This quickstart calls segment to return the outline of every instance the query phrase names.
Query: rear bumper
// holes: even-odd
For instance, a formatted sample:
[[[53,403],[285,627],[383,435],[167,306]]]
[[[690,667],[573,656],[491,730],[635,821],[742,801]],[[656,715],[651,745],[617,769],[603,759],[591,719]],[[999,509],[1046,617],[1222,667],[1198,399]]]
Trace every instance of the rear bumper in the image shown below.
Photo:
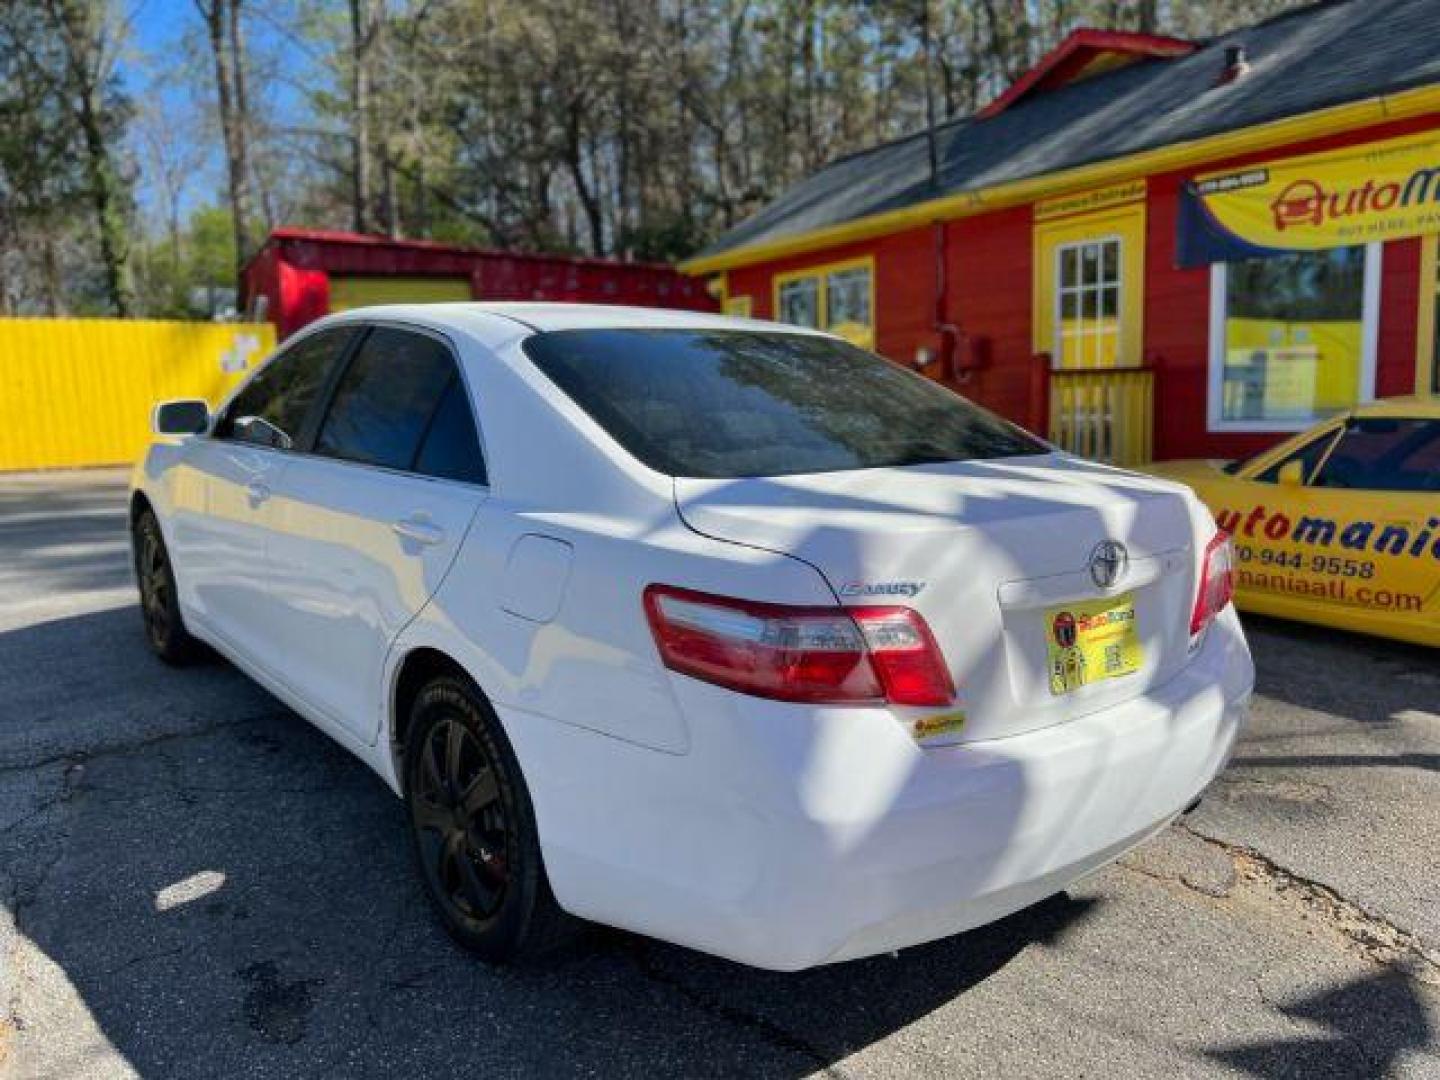
[[[1053,894],[1158,831],[1187,806],[1224,766],[1243,721],[1254,677],[1249,654],[1232,608],[1214,624],[1200,652],[1184,672],[1150,695],[1055,727],[992,741],[922,751],[885,709],[816,709],[757,701],[677,676],[674,685],[693,735],[690,754],[669,756],[526,714],[504,715],[533,792],[551,884],[562,906],[579,915],[762,967],[790,970],[902,948],[982,925]]]

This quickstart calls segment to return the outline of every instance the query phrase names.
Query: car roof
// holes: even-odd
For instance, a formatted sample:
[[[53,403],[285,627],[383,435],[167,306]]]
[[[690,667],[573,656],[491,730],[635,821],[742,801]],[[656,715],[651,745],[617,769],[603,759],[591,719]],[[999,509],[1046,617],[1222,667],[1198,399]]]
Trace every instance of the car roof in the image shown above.
[[[1440,419],[1440,396],[1408,395],[1384,398],[1356,406],[1349,410],[1327,418],[1289,436],[1278,443],[1239,462],[1241,475],[1249,477],[1263,471],[1326,429],[1335,430],[1350,418],[1397,418]]]
[[[536,332],[584,329],[719,329],[749,331],[781,330],[792,333],[817,334],[822,332],[800,327],[702,312],[632,306],[547,302],[472,302],[381,305],[352,309],[340,317],[343,321],[397,319],[441,328],[474,329],[477,323],[504,320]]]

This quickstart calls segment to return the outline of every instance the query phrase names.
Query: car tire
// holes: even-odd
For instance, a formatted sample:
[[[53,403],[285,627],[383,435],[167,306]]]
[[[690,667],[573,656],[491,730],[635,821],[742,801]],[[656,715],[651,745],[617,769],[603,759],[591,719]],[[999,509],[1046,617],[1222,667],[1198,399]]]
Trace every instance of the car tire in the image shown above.
[[[439,676],[418,692],[411,708],[404,758],[405,795],[415,860],[432,905],[452,939],[491,963],[522,961],[546,952],[572,937],[578,924],[561,910],[554,897],[544,867],[532,803],[515,754],[492,708],[472,683],[459,677]]]
[[[175,577],[158,521],[153,511],[147,508],[136,517],[132,532],[132,549],[142,617],[149,647],[162,661],[173,666],[185,666],[204,656],[204,646],[187,631],[179,606]]]

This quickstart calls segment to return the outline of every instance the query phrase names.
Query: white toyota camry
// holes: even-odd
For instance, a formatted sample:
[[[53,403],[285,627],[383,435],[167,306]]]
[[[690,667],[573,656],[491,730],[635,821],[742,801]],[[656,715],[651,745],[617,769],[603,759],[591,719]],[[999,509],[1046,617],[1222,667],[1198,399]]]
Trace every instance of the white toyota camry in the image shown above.
[[[932,382],[827,335],[744,319],[594,306],[465,304],[370,308],[323,320],[292,338],[213,415],[201,401],[157,406],[157,440],[134,474],[132,520],[137,575],[149,643],[164,660],[181,663],[209,644],[374,768],[407,803],[418,865],[440,917],[457,940],[496,961],[535,952],[561,936],[572,914],[771,969],[796,969],[905,947],[986,923],[1046,897],[1145,840],[1190,805],[1225,763],[1245,713],[1254,671],[1231,600],[1231,545],[1184,487],[1070,458]]]

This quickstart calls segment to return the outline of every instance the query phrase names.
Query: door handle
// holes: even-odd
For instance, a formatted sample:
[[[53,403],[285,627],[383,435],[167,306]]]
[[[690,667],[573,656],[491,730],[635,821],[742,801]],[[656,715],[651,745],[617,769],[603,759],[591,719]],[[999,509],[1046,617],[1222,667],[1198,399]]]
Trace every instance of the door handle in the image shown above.
[[[272,494],[271,488],[266,484],[257,480],[253,480],[246,484],[247,495],[252,506],[257,506],[268,500]]]
[[[425,546],[432,546],[443,542],[445,538],[444,530],[422,517],[417,516],[399,520],[392,524],[392,529],[402,540]]]

